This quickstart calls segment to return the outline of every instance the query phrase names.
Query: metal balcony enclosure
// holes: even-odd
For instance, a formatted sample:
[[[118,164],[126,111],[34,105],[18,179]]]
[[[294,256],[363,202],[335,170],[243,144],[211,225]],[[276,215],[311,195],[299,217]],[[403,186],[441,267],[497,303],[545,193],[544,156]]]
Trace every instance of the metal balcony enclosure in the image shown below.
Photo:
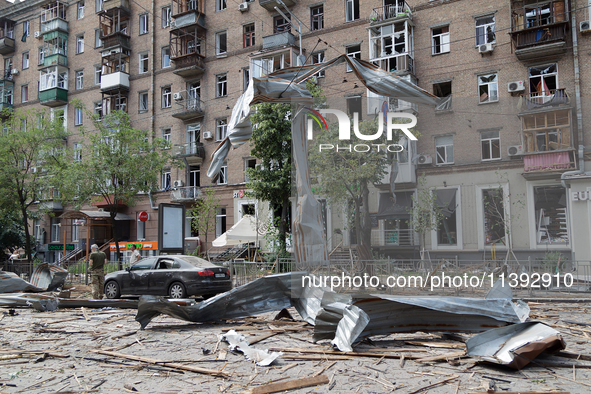
[[[263,37],[263,50],[286,46],[295,46],[296,42],[296,37],[289,32],[283,32]]]
[[[57,88],[52,88],[47,90],[39,91],[39,100],[42,105],[52,106],[58,106],[62,105],[67,104],[68,100],[68,93],[67,89]]]
[[[128,11],[130,10],[130,1],[128,0],[104,0],[103,3],[103,10],[105,11],[109,11],[113,9],[124,9]]]
[[[405,1],[391,1],[392,4],[388,4],[381,7],[374,8],[370,14],[370,23],[378,23],[386,20],[400,18],[407,18],[412,19],[412,13],[410,8]]]
[[[42,23],[41,28],[41,33],[44,34],[49,33],[55,31],[62,31],[66,33],[70,30],[69,29],[68,21],[61,19],[54,19],[47,22]]]
[[[5,55],[9,54],[14,52],[15,48],[14,33],[14,21],[4,18],[0,18],[0,54]]]
[[[103,45],[104,49],[108,49],[116,47],[122,47],[127,49],[131,48],[130,41],[130,37],[125,34],[126,33],[120,32],[116,32],[108,36],[101,38]]]
[[[550,107],[563,105],[567,105],[570,103],[570,99],[566,91],[563,87],[562,89],[548,90],[544,92],[536,92],[523,95],[523,99],[521,107],[521,111],[532,110],[532,109]]]
[[[102,91],[115,89],[120,88],[124,88],[129,89],[130,85],[129,80],[129,74],[122,72],[114,72],[109,74],[103,74],[101,77],[101,89]]]
[[[185,55],[177,56],[173,58],[171,52],[171,59],[174,64],[175,68],[174,73],[183,77],[197,77],[204,73],[205,69],[204,58],[201,54],[195,53]]]
[[[15,42],[13,38],[7,37],[5,36],[0,38],[0,54],[5,55],[13,53],[15,49]]]
[[[200,197],[200,188],[193,186],[188,186],[186,187],[181,187],[176,189],[171,192],[171,202],[180,202],[191,201]]]
[[[276,0],[259,0],[259,4],[264,8],[271,12],[275,12],[274,6],[275,7],[281,7],[281,4]],[[296,0],[284,0],[283,2],[286,6],[290,7],[295,5],[296,4]]]
[[[179,119],[186,120],[196,119],[204,116],[204,112],[202,103],[199,97],[195,98],[190,97],[185,99],[175,101],[175,111],[172,116]]]

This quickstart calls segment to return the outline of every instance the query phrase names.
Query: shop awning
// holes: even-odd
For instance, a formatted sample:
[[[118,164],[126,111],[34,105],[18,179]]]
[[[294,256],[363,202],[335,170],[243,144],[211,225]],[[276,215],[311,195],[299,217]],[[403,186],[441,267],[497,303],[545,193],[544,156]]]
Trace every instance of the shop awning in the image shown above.
[[[446,217],[452,216],[455,211],[457,207],[456,200],[456,189],[439,189],[435,191],[436,195],[436,206],[440,209],[442,214]]]
[[[62,218],[76,218],[87,219],[85,218],[94,219],[110,219],[110,212],[106,211],[84,211],[70,211],[66,212],[59,217]],[[115,220],[120,221],[130,221],[135,219],[127,214],[122,213],[117,213],[115,219]]]
[[[214,240],[212,244],[215,247],[219,247],[228,246],[259,241],[265,233],[266,227],[262,223],[258,223],[255,217],[251,215],[246,215],[241,219],[222,235]]]
[[[396,203],[389,192],[380,194],[377,218],[378,220],[387,219],[409,219],[412,207],[412,192],[396,192]]]

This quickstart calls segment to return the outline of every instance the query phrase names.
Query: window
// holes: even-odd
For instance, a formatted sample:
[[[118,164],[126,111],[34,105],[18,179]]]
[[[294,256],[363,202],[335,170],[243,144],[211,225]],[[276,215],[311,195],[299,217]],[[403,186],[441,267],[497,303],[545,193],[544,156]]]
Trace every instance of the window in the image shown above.
[[[77,19],[83,19],[84,17],[85,4],[84,1],[81,1],[77,3]]]
[[[244,32],[243,34],[244,40],[243,44],[244,48],[250,47],[255,45],[255,24],[253,23],[244,26]]]
[[[81,35],[76,37],[76,54],[79,54],[84,53],[84,35]]]
[[[51,242],[60,242],[61,239],[60,234],[61,227],[60,224],[60,219],[58,218],[51,218]]]
[[[222,31],[224,32],[220,32],[216,33],[216,55],[223,55],[227,53],[227,31]]]
[[[29,102],[28,101],[28,85],[22,85],[21,88],[21,103]]]
[[[10,71],[13,67],[13,65],[12,58],[5,58],[4,61],[4,70]]]
[[[275,71],[288,67],[290,67],[291,63],[291,50],[286,50],[286,51],[278,53],[271,55],[266,55],[269,57],[264,57],[253,59],[251,63],[252,71],[252,77],[257,78],[268,74]]]
[[[501,187],[493,189],[486,189],[482,190],[482,197],[484,216],[484,240],[485,244],[505,244],[506,229],[505,224],[505,214],[503,189]]]
[[[221,141],[226,138],[227,126],[227,119],[218,119],[216,122],[216,141]]]
[[[170,144],[171,142],[171,130],[170,128],[166,128],[162,130],[162,138],[167,142]]]
[[[103,101],[99,101],[94,103],[94,113],[99,119],[103,117],[102,102]]]
[[[149,72],[149,54],[147,53],[141,53],[143,54],[139,54],[139,72],[140,74]]]
[[[435,138],[436,150],[436,164],[450,164],[454,162],[453,141],[453,136],[444,136]]]
[[[433,86],[433,94],[441,98],[447,98],[446,100],[442,100],[435,109],[437,111],[444,111],[452,109],[452,81],[442,81],[444,82],[434,83]]]
[[[560,186],[538,186],[533,188],[533,198],[535,206],[535,228],[536,242],[538,245],[559,244],[569,244],[569,233],[567,225],[567,220],[568,214],[566,201],[568,197],[564,188]]]
[[[571,140],[571,128],[572,126],[570,110],[562,110],[560,111],[555,111],[536,113],[522,117],[522,125],[524,137],[525,152],[544,152],[567,149],[572,147]],[[563,153],[561,161],[569,157],[567,153]],[[554,161],[553,164],[558,164]]]
[[[76,79],[75,88],[77,90],[83,89],[83,70],[78,70],[80,71],[76,71],[75,76]]]
[[[311,58],[311,62],[313,65],[320,64],[325,62],[325,55],[324,51],[320,52],[312,53]],[[321,71],[315,75],[316,78],[320,78],[325,76],[325,71],[323,70]]]
[[[273,29],[274,34],[289,31],[291,31],[291,24],[289,20],[284,18],[283,16],[275,16],[273,21],[274,31]]]
[[[53,66],[51,67],[45,68],[40,71],[40,77],[39,90],[41,91],[57,87],[63,89],[68,89],[68,70],[57,66]]]
[[[316,30],[323,29],[324,27],[324,18],[323,7],[322,5],[310,8],[310,14],[311,20],[310,29],[312,30]]]
[[[461,245],[458,241],[459,230],[458,226],[459,220],[458,216],[459,194],[459,190],[455,188],[447,188],[435,190],[436,198],[436,204],[443,217],[440,223],[438,224],[436,234],[436,245],[446,246]]]
[[[44,51],[43,47],[39,47],[38,50],[38,65],[42,65],[44,62]]]
[[[144,112],[148,111],[149,107],[148,100],[148,92],[146,91],[142,92],[139,92],[139,112]]]
[[[224,162],[221,167],[220,170],[218,177],[217,182],[218,185],[227,184],[227,164],[228,163]]]
[[[187,104],[187,109],[199,109],[201,104],[200,99],[201,94],[200,93],[200,81],[196,81],[198,82],[188,83],[187,86],[188,97]]]
[[[29,52],[27,51],[22,54],[22,69],[28,69],[29,67]]]
[[[532,28],[566,20],[563,12],[565,8],[561,7],[561,13],[557,13],[559,8],[557,2],[552,3],[539,1],[538,3],[546,3],[544,4],[538,4],[527,1],[525,8],[525,18],[526,24],[525,28]],[[522,30],[523,28],[523,13],[520,12],[519,17],[521,21],[519,25]]]
[[[217,208],[216,219],[216,237],[218,237],[224,233],[226,232],[226,208],[224,207],[219,207],[221,208]]]
[[[557,63],[535,67],[530,67],[528,71],[529,77],[529,90],[531,94],[530,96],[532,101],[537,104],[542,104],[552,98],[558,88],[558,76]]]
[[[198,187],[200,186],[200,166],[193,166],[189,167],[189,186]]]
[[[432,29],[432,55],[450,52],[450,37],[449,26],[440,27]]]
[[[74,160],[77,161],[81,161],[82,159],[82,144],[80,143],[75,143],[74,146]]]
[[[362,59],[361,58],[361,46],[359,45],[354,45],[346,48],[347,54],[350,58]],[[351,72],[352,70],[349,66],[348,64],[347,66],[347,72]]]
[[[476,19],[476,45],[478,46],[489,43],[495,43],[495,21],[494,16],[488,16]]]
[[[103,45],[102,41],[100,37],[101,37],[101,33],[100,29],[95,29],[95,48],[102,47]]]
[[[482,103],[494,102],[498,101],[498,92],[497,73],[493,74],[485,75],[478,76],[478,80],[479,94],[480,97],[479,102]]]
[[[95,12],[97,13],[103,10],[103,0],[95,0]]]
[[[83,112],[82,108],[77,108],[79,107],[75,108],[75,124],[76,126],[84,124],[83,123]]]
[[[166,68],[171,67],[170,54],[170,49],[168,46],[162,48],[162,68]]]
[[[347,0],[345,1],[346,7],[346,22],[354,21],[355,20],[359,19],[360,12],[359,11],[359,0]]]
[[[246,91],[250,82],[250,69],[248,68],[244,68],[242,69],[243,81],[243,91]]]
[[[30,21],[24,21],[23,24],[23,42],[25,38],[30,36]]]
[[[99,85],[101,82],[102,66],[96,66],[95,64],[94,69],[94,83],[95,85]]]
[[[216,0],[216,11],[222,11],[226,9],[227,7],[227,1],[225,0]]]
[[[218,75],[216,78],[217,82],[216,83],[216,97],[223,97],[227,96],[227,76],[228,75],[224,74],[222,75]]]
[[[149,14],[145,13],[139,16],[139,35],[147,34],[148,32]]]
[[[146,222],[140,220],[139,216],[141,212],[137,212],[136,215],[136,225],[137,223],[136,232],[136,238],[138,241],[143,240],[145,240],[145,226]]]
[[[481,139],[481,144],[482,160],[493,160],[501,158],[500,148],[500,144],[499,130],[482,132],[480,135]]]
[[[13,104],[13,90],[12,86],[6,86],[4,89],[4,102],[8,104]]]
[[[165,28],[170,27],[172,11],[170,6],[168,6],[162,8],[162,28]]]
[[[356,96],[358,97],[350,97],[346,99],[347,105],[347,112],[349,116],[353,117],[355,112],[356,113],[358,114],[358,120],[361,121],[362,119],[362,100],[361,96]]]
[[[172,96],[171,87],[170,86],[162,88],[162,108],[170,108],[171,106],[172,100]]]
[[[244,177],[244,182],[247,183],[251,180],[250,179],[247,173],[247,170],[256,168],[256,159],[252,158],[247,158],[249,159],[245,159],[244,168],[245,166]]]
[[[161,186],[163,191],[169,190],[171,187],[171,172],[170,170],[166,170],[162,172],[161,181]]]

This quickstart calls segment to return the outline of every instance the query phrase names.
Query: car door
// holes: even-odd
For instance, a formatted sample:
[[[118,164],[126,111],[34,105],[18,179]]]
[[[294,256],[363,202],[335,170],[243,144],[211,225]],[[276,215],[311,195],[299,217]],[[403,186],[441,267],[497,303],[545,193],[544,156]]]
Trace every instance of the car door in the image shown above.
[[[173,278],[176,269],[173,269],[174,265],[174,259],[170,257],[160,257],[156,264],[149,274],[148,293],[154,295],[168,295],[168,285],[174,281]]]
[[[157,258],[147,258],[141,260],[129,268],[129,270],[125,276],[124,274],[121,286],[121,290],[122,294],[148,294],[149,275],[156,262]]]

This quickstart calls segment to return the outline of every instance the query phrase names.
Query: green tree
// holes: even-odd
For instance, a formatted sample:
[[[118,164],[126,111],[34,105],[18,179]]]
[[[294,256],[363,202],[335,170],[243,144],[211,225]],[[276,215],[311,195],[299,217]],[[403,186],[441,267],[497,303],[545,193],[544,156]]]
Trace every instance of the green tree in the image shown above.
[[[117,256],[120,256],[117,228],[115,224],[115,218],[120,209],[125,206],[133,206],[140,197],[138,193],[150,193],[159,189],[159,179],[164,168],[168,163],[177,164],[167,149],[169,145],[165,140],[157,138],[150,139],[149,131],[136,129],[131,126],[129,115],[122,111],[115,111],[100,119],[92,114],[88,114],[93,120],[94,131],[82,130],[82,146],[80,152],[70,152],[76,159],[71,162],[71,156],[61,162],[64,175],[60,178],[62,182],[60,188],[63,201],[72,205],[77,209],[93,201],[103,201],[110,214],[112,232],[116,245]],[[122,261],[118,261],[119,269]]]
[[[0,251],[8,250],[13,251],[19,248],[25,247],[25,235],[20,218],[15,211],[0,209]]]
[[[48,192],[59,182],[60,174],[55,165],[65,148],[65,142],[67,135],[58,112],[53,112],[51,117],[45,111],[33,110],[26,111],[15,111],[2,120],[2,134],[0,138],[0,201],[4,211],[17,215],[24,235],[24,244],[27,257],[31,261],[32,243],[28,223],[31,217],[32,209],[43,210],[43,204],[37,203],[49,197]]]
[[[208,242],[208,233],[215,228],[216,222],[217,209],[220,205],[221,199],[217,197],[214,187],[200,188],[200,195],[194,200],[192,209],[188,212],[192,218],[191,224],[194,231],[198,232],[199,235],[204,237],[204,242],[200,244],[205,246]],[[200,251],[202,255],[208,253],[204,250]]]

